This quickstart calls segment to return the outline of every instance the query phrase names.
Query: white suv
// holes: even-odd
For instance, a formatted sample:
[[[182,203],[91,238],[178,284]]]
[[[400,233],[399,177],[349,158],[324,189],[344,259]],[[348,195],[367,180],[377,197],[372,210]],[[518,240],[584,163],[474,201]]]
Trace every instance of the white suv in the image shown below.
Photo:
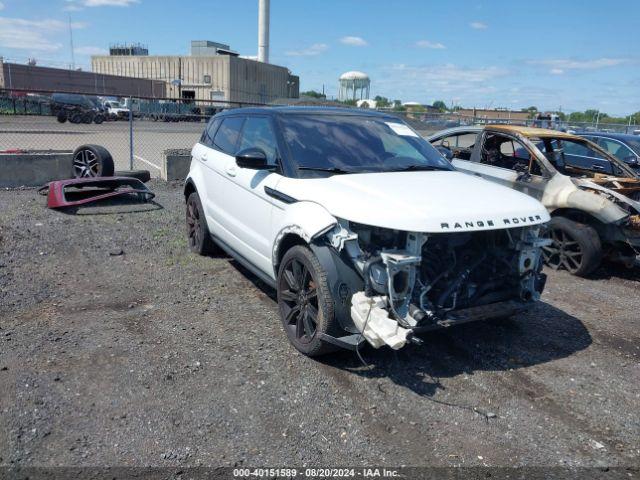
[[[187,205],[186,219],[190,249],[204,255],[220,247],[277,290],[278,302],[284,328],[293,346],[307,355],[318,355],[339,347],[354,348],[365,340],[375,347],[387,345],[397,350],[409,341],[420,343],[419,333],[479,319],[510,316],[538,299],[544,286],[540,248],[546,241],[539,237],[540,225],[550,220],[546,209],[536,200],[518,192],[458,172],[426,141],[398,118],[381,113],[329,108],[277,107],[228,110],[213,117],[192,153],[192,161],[184,192]]]

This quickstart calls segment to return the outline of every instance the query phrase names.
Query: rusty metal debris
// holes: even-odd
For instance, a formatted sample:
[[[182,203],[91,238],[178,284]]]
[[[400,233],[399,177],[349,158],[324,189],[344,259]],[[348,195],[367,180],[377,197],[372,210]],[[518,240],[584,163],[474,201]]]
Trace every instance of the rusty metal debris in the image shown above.
[[[54,209],[65,208],[99,202],[116,197],[129,196],[138,201],[147,202],[154,198],[155,194],[142,182],[136,178],[124,177],[99,177],[95,178],[81,178],[55,181],[51,182],[40,190],[48,189],[47,207]]]

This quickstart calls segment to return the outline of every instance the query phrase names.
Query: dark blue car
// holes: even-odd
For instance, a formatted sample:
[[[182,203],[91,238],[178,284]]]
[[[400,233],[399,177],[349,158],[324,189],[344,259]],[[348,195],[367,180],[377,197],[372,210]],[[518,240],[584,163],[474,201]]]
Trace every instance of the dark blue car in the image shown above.
[[[636,171],[640,172],[640,136],[636,135],[604,132],[578,132],[577,134],[597,144],[603,149],[620,160],[624,162]]]

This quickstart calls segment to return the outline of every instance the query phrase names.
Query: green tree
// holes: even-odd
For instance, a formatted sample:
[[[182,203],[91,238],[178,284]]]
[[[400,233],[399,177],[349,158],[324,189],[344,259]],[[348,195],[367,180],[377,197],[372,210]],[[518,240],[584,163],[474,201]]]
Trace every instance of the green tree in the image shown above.
[[[397,100],[393,100],[393,110],[398,111],[405,111],[406,109],[402,104],[401,100],[395,99]]]
[[[387,97],[379,96],[380,95],[373,97],[376,102],[376,106],[379,108],[384,108],[388,107],[392,104],[391,103]]]
[[[310,90],[308,91],[302,92],[301,91],[300,96],[304,96],[309,97],[320,99],[326,99],[326,95],[323,94],[314,90]]]
[[[440,100],[436,100],[438,101],[434,101],[432,105],[433,107],[438,109],[440,112],[444,112],[448,110],[446,105],[444,101]]]

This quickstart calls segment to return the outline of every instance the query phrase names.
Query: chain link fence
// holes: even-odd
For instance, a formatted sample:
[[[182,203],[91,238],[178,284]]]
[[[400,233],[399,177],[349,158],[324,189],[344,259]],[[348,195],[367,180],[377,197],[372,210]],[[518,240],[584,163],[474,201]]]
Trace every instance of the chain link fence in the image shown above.
[[[206,123],[211,116],[224,109],[260,105],[222,101],[178,100],[174,99],[101,97],[82,93],[30,92],[11,90],[0,90],[0,151],[12,150],[25,151],[72,151],[82,144],[100,144],[112,154],[116,170],[144,169],[150,171],[153,177],[160,177],[164,157],[176,151],[189,151],[199,139]],[[572,131],[604,130],[625,133],[638,132],[640,126],[590,123],[568,123],[540,124],[538,120],[497,119],[459,115],[455,113],[440,113],[385,110],[390,114],[402,118],[421,134],[426,135],[447,128],[466,125],[497,123],[548,127]]]

